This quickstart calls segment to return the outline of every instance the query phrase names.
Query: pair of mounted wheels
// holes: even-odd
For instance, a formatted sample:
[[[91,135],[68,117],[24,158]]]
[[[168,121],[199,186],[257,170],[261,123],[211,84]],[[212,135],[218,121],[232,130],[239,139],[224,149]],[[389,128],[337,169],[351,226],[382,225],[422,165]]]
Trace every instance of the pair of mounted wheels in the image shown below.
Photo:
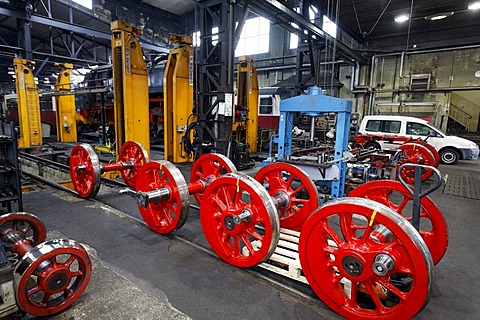
[[[435,260],[439,260],[444,253],[429,249],[426,240],[431,246],[438,243],[437,237],[441,238],[443,217],[433,203],[424,200],[422,215],[433,226],[418,233],[403,216],[411,199],[406,192],[399,192],[403,198],[397,203],[390,199],[390,193],[397,190],[397,185],[392,186],[389,192],[371,190],[372,198],[383,201],[391,208],[368,199],[350,198],[339,200],[318,208],[318,198],[316,192],[310,193],[310,180],[299,168],[281,163],[265,167],[257,175],[255,179],[236,173],[230,165],[224,167],[215,161],[220,169],[215,170],[221,174],[201,175],[208,182],[203,190],[200,205],[200,219],[205,237],[217,255],[228,263],[240,267],[250,267],[266,261],[275,251],[280,235],[280,226],[288,225],[301,231],[298,250],[304,274],[318,296],[334,310],[345,317],[395,318],[399,316],[411,317],[419,311],[427,300],[432,280],[434,261],[429,251],[436,252]],[[167,233],[179,228],[173,227],[158,229],[159,224],[166,226],[177,221],[169,216],[181,207],[181,197],[171,195],[179,190],[192,188],[179,178],[174,166],[166,162],[151,163],[140,171],[137,192],[151,193],[152,198],[157,190],[169,190],[160,193],[169,195],[140,209],[147,223],[152,229],[160,233]],[[191,175],[197,175],[205,170],[192,169]],[[169,206],[161,201],[170,201],[177,198]],[[168,208],[168,215],[158,207]],[[195,163],[194,167],[207,168]],[[314,202],[313,210],[307,206]],[[153,226],[148,221],[157,221]],[[436,221],[440,213],[441,221]]]
[[[98,157],[93,148],[88,144],[81,144],[74,147],[71,152],[69,164],[70,168],[70,174],[73,185],[79,196],[83,198],[91,198],[98,194],[101,184],[101,175],[106,172],[119,170],[126,184],[130,187],[135,188],[136,183],[136,179],[139,169],[149,161],[148,154],[143,146],[139,143],[132,141],[128,141],[122,146],[117,163],[101,164]]]
[[[9,261],[14,264],[14,279],[15,295],[18,306],[24,311],[35,316],[46,316],[58,313],[66,309],[76,301],[87,287],[92,271],[91,262],[86,251],[82,245],[72,240],[63,239],[46,241],[46,231],[43,222],[34,215],[22,212],[24,213],[12,213],[0,216],[0,233],[1,241],[11,247],[9,256],[18,257]]]

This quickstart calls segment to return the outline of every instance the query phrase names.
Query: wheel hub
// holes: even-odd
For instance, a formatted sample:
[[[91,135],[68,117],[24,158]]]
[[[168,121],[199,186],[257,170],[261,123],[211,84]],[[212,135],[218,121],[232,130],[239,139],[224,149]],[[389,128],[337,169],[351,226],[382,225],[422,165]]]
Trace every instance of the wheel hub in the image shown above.
[[[47,285],[48,291],[54,293],[62,291],[68,284],[68,282],[69,278],[67,273],[66,270],[56,270],[47,279]]]
[[[353,256],[345,256],[342,260],[342,266],[344,271],[348,274],[352,276],[357,277],[361,275],[363,271],[364,268],[362,262],[357,258]]]

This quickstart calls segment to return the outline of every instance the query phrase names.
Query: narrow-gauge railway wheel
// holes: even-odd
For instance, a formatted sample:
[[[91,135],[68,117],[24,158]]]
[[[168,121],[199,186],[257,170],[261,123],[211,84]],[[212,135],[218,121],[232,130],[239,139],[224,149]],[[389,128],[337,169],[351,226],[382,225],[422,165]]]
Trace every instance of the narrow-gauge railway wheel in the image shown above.
[[[228,174],[215,180],[206,188],[200,207],[200,220],[205,237],[215,253],[222,259],[232,265],[243,268],[254,266],[268,259],[273,253],[279,240],[279,219],[272,198],[260,184],[252,178],[239,174]]]
[[[208,184],[223,175],[229,173],[236,173],[237,171],[235,166],[230,159],[220,154],[214,153],[209,154],[205,154],[200,157],[194,162],[190,175],[190,183],[194,183],[198,181],[202,181]],[[194,196],[198,204],[200,204],[203,196],[203,192],[199,192],[194,194]]]
[[[71,305],[83,292],[87,286],[89,281],[92,269],[90,260],[87,253],[83,247],[75,241],[69,240],[52,240],[41,244],[31,249],[21,258],[16,267],[14,273],[14,281],[18,305],[27,313],[37,316],[45,316],[57,313],[62,311]]]
[[[31,246],[35,246],[45,241],[46,237],[46,229],[44,224],[39,218],[32,214],[24,212],[18,212],[14,213],[11,213],[0,216],[0,241],[5,241],[4,237],[9,237],[13,233],[19,234],[22,238],[27,240]]]
[[[159,197],[159,201],[146,202],[146,206],[141,205],[137,206],[146,224],[154,231],[161,234],[167,234],[181,227],[186,221],[188,217],[189,207],[189,194],[186,182],[180,170],[168,161],[151,161],[142,167],[139,172],[136,184],[136,189],[137,193],[146,193],[162,189],[168,192],[168,198]]]
[[[349,196],[369,199],[384,204],[406,218],[410,223],[412,220],[412,209],[413,195],[398,181],[387,180],[387,181],[382,180],[380,181],[371,181],[359,186],[350,193]],[[420,217],[420,228],[419,232],[429,249],[435,265],[443,258],[448,246],[448,227],[443,215],[439,209],[428,196],[421,197],[420,204],[421,208]]]
[[[88,144],[81,144],[74,147],[70,155],[70,174],[74,188],[80,197],[85,198],[94,197],[98,192],[100,188],[101,178],[101,171],[99,158],[92,147]]]
[[[410,319],[421,310],[428,299],[433,277],[433,261],[427,247],[419,234],[408,221],[391,209],[379,203],[367,199],[355,198],[344,198],[329,203],[319,208],[306,222],[300,235],[299,246],[299,253],[302,269],[310,285],[321,300],[336,312],[347,319]]]
[[[272,197],[283,195],[288,199],[284,205],[277,207],[280,220],[280,227],[300,231],[303,225],[310,215],[319,206],[319,199],[317,190],[313,182],[305,172],[299,168],[293,165],[285,163],[274,163],[264,167],[256,174],[255,179],[263,185]]]
[[[434,166],[435,162],[434,155],[429,151],[427,147],[417,143],[405,143],[397,148],[397,150],[401,151],[399,160],[397,164],[397,168],[406,163],[421,164],[430,166]],[[414,174],[415,168],[405,168],[397,173],[403,178],[406,183],[410,184],[414,184]],[[434,172],[430,169],[422,169],[422,181],[424,181],[430,177]]]
[[[128,141],[123,144],[118,159],[119,162],[125,162],[123,163],[131,162],[134,166],[126,166],[120,170],[122,176],[126,184],[131,188],[135,188],[137,176],[139,171],[142,166],[149,162],[149,158],[148,153],[142,145],[136,142],[132,141]]]

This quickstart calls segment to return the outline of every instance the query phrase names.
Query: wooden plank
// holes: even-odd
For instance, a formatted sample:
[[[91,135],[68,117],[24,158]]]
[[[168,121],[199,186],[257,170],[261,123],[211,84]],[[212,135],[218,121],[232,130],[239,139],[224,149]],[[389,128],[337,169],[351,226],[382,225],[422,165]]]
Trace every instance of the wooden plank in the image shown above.
[[[298,244],[282,240],[279,240],[278,246],[281,247],[287,248],[291,250],[299,252],[298,251]]]

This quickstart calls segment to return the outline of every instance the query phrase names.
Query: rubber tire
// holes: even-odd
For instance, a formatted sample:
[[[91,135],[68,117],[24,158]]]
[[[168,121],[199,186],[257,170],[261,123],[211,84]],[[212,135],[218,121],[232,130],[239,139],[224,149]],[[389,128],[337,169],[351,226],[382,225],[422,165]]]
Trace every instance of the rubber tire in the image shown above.
[[[460,155],[458,151],[452,148],[447,148],[440,151],[440,160],[442,164],[450,165],[454,165],[455,164],[459,161],[460,157]],[[446,162],[445,160],[445,156],[448,157]],[[450,158],[453,160],[448,160],[448,158]]]

